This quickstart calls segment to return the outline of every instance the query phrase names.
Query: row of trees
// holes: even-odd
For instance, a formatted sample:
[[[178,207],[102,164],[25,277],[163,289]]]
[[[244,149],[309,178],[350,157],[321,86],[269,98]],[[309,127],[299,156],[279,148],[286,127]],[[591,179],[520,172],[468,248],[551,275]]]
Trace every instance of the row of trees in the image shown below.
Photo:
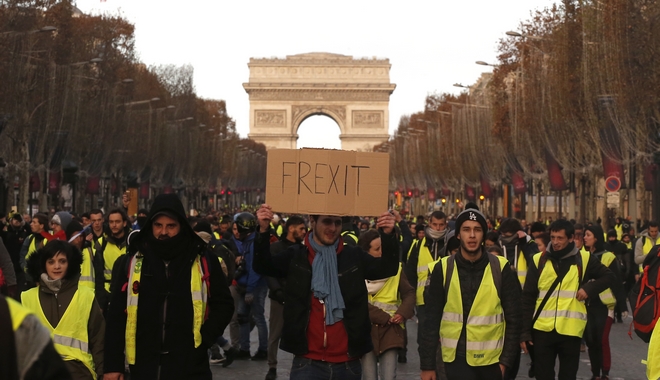
[[[147,183],[153,188],[171,187],[193,193],[224,188],[241,189],[263,188],[265,179],[265,146],[238,137],[233,119],[228,115],[224,101],[203,99],[195,93],[192,66],[177,67],[168,65],[147,67],[139,61],[135,49],[134,26],[119,15],[93,16],[83,15],[67,0],[9,0],[0,4],[0,140],[0,156],[4,161],[6,178],[11,185],[17,177],[20,188],[19,210],[25,210],[32,194],[40,194],[40,205],[47,205],[49,184],[61,177],[72,183],[79,195],[97,191],[88,183],[107,183],[118,196],[126,186]],[[9,205],[13,204],[13,191],[8,191]]]
[[[458,96],[446,94],[428,96],[424,110],[402,119],[393,139],[376,149],[392,153],[392,183],[397,188],[446,188],[459,190],[465,185],[477,187],[487,184],[513,183],[515,190],[531,190],[530,183],[542,181],[552,190],[578,191],[582,197],[580,218],[588,217],[587,197],[595,198],[595,179],[616,175],[630,187],[651,190],[652,181],[648,181],[660,158],[660,108],[658,93],[660,80],[660,2],[645,0],[563,0],[560,4],[532,13],[532,17],[499,43],[499,62],[495,63],[492,76],[484,76],[466,92]],[[556,162],[567,180],[548,181],[549,170]],[[522,178],[523,186],[516,186],[516,174]]]

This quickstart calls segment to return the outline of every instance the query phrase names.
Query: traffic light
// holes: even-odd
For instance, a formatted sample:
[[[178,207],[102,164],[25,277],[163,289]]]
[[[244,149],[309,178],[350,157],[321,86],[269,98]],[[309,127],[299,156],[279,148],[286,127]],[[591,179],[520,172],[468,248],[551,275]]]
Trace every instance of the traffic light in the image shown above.
[[[408,197],[412,197],[413,194],[412,191],[409,190],[407,193]]]
[[[460,199],[458,198],[457,197],[455,201],[457,204],[460,203]]]
[[[482,205],[485,199],[485,197],[482,193],[479,197],[479,199],[481,203]]]
[[[443,197],[442,196],[441,201],[443,205],[446,204],[446,200],[447,201],[445,197]]]

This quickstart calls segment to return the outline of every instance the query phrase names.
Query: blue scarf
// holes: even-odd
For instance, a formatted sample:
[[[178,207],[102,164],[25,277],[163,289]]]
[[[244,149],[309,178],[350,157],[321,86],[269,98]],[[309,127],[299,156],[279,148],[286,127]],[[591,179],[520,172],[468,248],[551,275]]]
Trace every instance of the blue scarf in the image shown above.
[[[311,289],[315,297],[325,303],[326,307],[326,325],[331,325],[343,319],[343,310],[345,306],[338,282],[337,261],[337,248],[340,239],[337,239],[333,245],[320,245],[315,242],[313,238],[313,234],[311,232],[308,240],[312,249],[316,252],[312,265],[312,272]]]

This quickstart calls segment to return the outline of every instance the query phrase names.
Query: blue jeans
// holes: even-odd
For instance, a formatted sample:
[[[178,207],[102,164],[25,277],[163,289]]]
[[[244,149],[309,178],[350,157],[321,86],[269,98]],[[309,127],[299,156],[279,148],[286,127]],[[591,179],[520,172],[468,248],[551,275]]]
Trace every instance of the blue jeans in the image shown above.
[[[290,380],[360,380],[362,375],[362,367],[359,359],[340,363],[331,363],[305,358],[301,356],[297,356],[293,358]]]
[[[268,288],[267,286],[262,286],[254,289],[252,293],[254,297],[253,302],[249,305],[245,303],[243,296],[239,296],[238,309],[238,319],[240,327],[240,349],[244,351],[250,351],[250,313],[254,319],[258,332],[259,345],[257,350],[267,352],[268,342],[268,334],[267,325],[265,317],[265,304]]]
[[[396,372],[398,357],[398,348],[392,348],[384,352],[377,356],[373,351],[371,351],[363,356],[361,360],[362,361],[363,373],[362,380],[376,380],[380,378],[382,380],[392,380],[396,379]]]

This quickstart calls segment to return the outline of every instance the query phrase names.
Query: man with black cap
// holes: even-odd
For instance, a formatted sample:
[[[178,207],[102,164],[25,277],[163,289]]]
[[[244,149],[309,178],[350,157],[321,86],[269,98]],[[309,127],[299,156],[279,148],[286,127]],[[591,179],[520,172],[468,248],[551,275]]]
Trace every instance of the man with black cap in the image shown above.
[[[181,201],[173,194],[162,194],[155,199],[144,227],[130,239],[128,253],[118,258],[113,268],[111,287],[111,300],[106,319],[105,358],[104,362],[105,380],[118,380],[124,378],[124,363],[128,361],[132,379],[199,379],[210,380],[212,376],[209,365],[207,351],[229,323],[234,307],[219,261],[205,254],[205,243],[190,227]]]
[[[522,325],[521,314],[518,305],[521,289],[516,275],[505,258],[492,255],[485,251],[484,244],[487,222],[483,214],[474,206],[459,214],[456,221],[456,235],[460,243],[460,250],[454,255],[445,257],[435,266],[425,296],[426,318],[420,323],[419,346],[421,376],[422,380],[436,380],[436,353],[440,340],[445,372],[448,379],[501,379],[507,369],[512,366],[519,352],[518,341]]]

